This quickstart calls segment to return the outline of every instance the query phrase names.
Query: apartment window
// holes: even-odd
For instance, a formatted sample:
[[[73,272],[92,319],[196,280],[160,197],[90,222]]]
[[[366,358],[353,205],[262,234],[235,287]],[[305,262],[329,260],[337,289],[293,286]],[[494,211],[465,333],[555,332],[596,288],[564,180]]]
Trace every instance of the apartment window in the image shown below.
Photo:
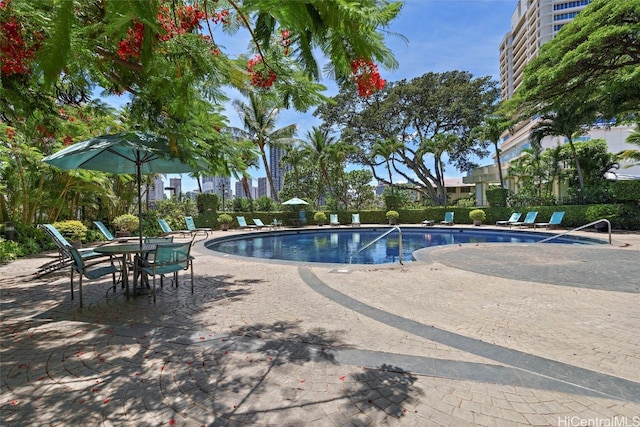
[[[591,0],[580,0],[578,1],[573,1],[557,4],[554,5],[554,11],[557,10],[562,10],[564,9],[585,6],[591,3]]]
[[[561,20],[571,19],[578,15],[579,12],[568,12],[570,13],[565,13],[554,15],[554,21]]]

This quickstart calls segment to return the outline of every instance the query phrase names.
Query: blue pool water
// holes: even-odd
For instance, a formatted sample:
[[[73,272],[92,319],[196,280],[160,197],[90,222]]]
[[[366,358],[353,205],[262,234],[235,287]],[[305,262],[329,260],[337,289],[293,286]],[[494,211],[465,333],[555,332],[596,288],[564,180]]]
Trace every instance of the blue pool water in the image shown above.
[[[208,241],[205,245],[209,250],[240,256],[302,262],[352,264],[382,264],[398,262],[399,248],[399,232],[394,231],[358,253],[358,251],[388,231],[389,227],[379,227],[373,228],[363,227],[347,229],[309,230],[262,232],[224,237]],[[425,247],[468,243],[533,243],[550,236],[547,234],[523,231],[468,229],[402,228],[402,262],[413,261],[412,252]],[[556,238],[549,243],[593,244],[601,241],[574,237]]]

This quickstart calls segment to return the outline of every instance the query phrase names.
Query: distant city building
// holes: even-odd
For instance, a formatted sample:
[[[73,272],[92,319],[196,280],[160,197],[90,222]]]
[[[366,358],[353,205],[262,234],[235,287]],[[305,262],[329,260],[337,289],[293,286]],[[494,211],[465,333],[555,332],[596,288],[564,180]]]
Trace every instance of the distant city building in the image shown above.
[[[523,81],[523,75],[526,65],[538,55],[540,47],[555,36],[562,27],[573,20],[577,14],[590,4],[592,0],[519,0],[511,19],[511,29],[505,36],[500,45],[500,72],[501,94],[504,100],[511,98]],[[501,151],[500,156],[505,187],[517,192],[519,185],[513,177],[508,177],[509,162],[518,158],[524,149],[531,148],[530,133],[539,120],[532,119],[515,125],[513,129],[504,133],[499,143]],[[607,141],[609,151],[614,153],[633,147],[624,141],[632,127],[628,126],[611,127],[607,126],[596,126],[587,133],[578,140],[588,140],[601,137]],[[499,174],[494,155],[494,164],[482,166],[473,170],[463,181],[468,184],[476,184],[476,200],[478,205],[486,205],[485,193],[490,185],[499,184]],[[564,137],[547,137],[540,141],[543,149],[550,148],[567,143]],[[620,170],[621,174],[631,174],[640,175],[640,166],[628,169]],[[558,198],[566,195],[558,193]]]
[[[213,176],[206,176],[202,178],[202,189],[204,193],[209,193],[218,195],[221,199],[223,196],[225,200],[229,200],[232,196],[231,180],[229,177]]]
[[[169,183],[169,189],[172,189],[173,193],[169,193],[169,197],[172,197],[179,198],[182,192],[182,188],[181,185],[182,179],[180,178],[170,178]]]
[[[165,196],[164,193],[164,181],[162,175],[156,175],[152,181],[149,187],[144,189],[145,196],[147,201],[150,205],[154,204],[157,200],[163,200]]]
[[[258,198],[264,196],[270,197],[270,190],[268,181],[267,177],[262,177],[258,178]]]
[[[236,182],[235,187],[235,196],[238,198],[247,198],[248,196],[245,192],[241,180],[240,180]],[[252,183],[252,180],[248,179],[249,184],[251,187]]]
[[[286,150],[282,148],[276,147],[271,146],[269,150],[269,166],[275,190],[278,195],[283,188],[284,182],[284,176],[287,171],[291,169],[290,167],[281,167],[280,162],[281,158],[286,154]],[[275,195],[271,195],[271,197],[275,197]]]

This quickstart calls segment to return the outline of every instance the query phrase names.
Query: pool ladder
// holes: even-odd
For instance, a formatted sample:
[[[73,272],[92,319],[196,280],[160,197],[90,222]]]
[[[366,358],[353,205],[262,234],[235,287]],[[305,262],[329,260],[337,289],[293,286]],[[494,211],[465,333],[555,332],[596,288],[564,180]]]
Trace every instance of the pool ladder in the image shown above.
[[[552,236],[536,242],[537,243],[543,243],[575,231],[578,231],[583,229],[603,222],[607,224],[608,231],[609,237],[609,244],[612,245],[611,228],[611,224],[609,220],[605,219],[599,219],[588,224],[566,231]]]
[[[353,263],[352,262],[352,258],[361,252],[381,239],[385,237],[391,233],[395,230],[397,230],[399,234],[399,263],[403,266],[402,257],[402,232],[399,226],[394,226],[383,234],[355,252],[349,257],[349,264]]]

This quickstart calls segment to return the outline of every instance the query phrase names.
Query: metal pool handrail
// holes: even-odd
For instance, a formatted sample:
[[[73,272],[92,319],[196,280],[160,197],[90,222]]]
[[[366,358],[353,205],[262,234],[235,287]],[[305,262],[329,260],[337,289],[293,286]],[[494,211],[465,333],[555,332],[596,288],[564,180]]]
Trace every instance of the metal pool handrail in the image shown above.
[[[402,232],[399,226],[393,226],[392,228],[383,234],[355,252],[349,257],[349,264],[353,263],[352,262],[352,258],[362,251],[388,235],[395,230],[397,230],[399,234],[399,263],[403,266],[402,257]]]
[[[611,228],[611,224],[609,220],[605,219],[599,219],[588,224],[560,233],[544,239],[536,242],[537,243],[543,243],[572,232],[580,230],[597,224],[603,222],[607,223],[609,238],[609,244],[612,245]]]

